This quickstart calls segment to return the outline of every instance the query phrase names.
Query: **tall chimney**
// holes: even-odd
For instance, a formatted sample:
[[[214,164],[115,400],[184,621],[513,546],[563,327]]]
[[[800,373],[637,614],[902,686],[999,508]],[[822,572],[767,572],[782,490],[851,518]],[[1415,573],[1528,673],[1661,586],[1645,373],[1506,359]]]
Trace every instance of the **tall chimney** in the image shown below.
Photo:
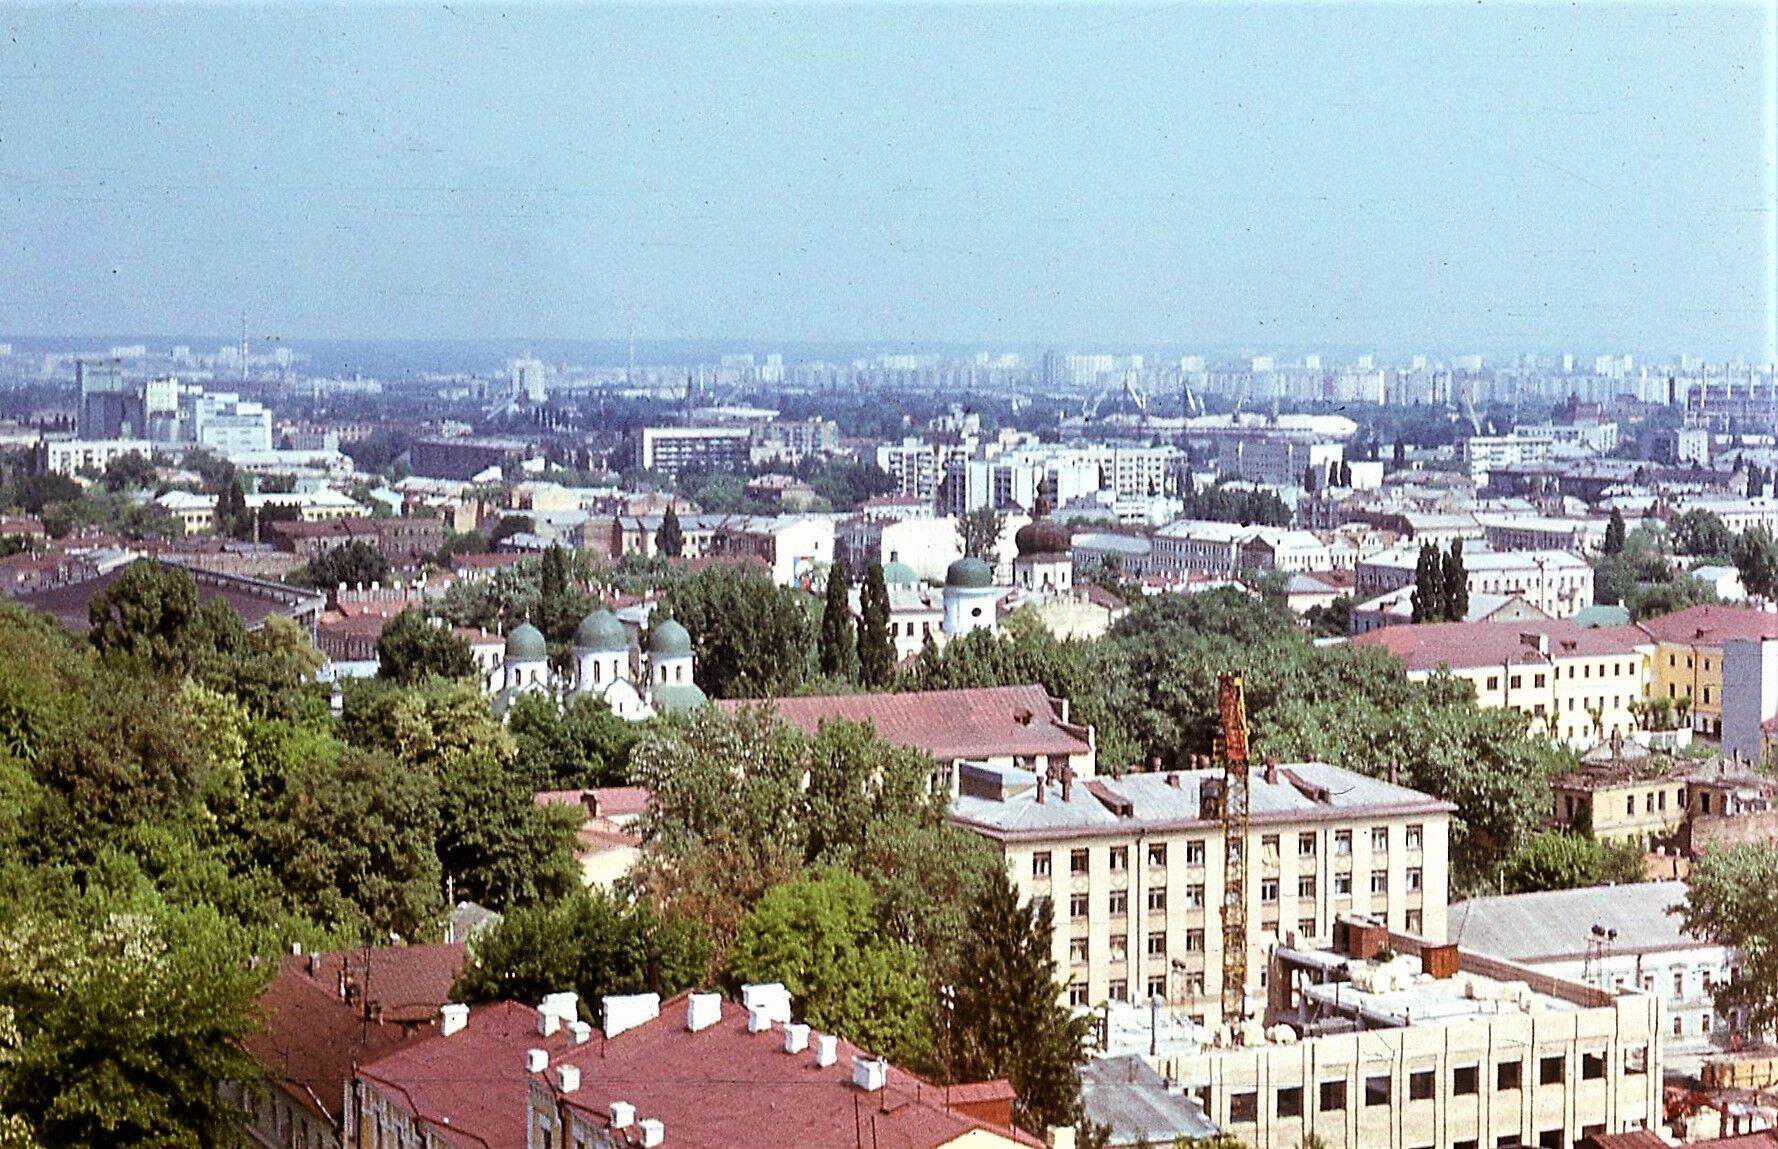
[[[1063,765],[1061,772],[1061,795],[1064,802],[1070,802],[1074,772],[1070,765]]]
[[[1274,756],[1267,756],[1264,763],[1264,780],[1269,785],[1276,785],[1278,781],[1278,759]]]
[[[1042,804],[1046,801],[1047,779],[1047,773],[1044,771],[1037,771],[1037,781],[1035,793],[1036,803]]]

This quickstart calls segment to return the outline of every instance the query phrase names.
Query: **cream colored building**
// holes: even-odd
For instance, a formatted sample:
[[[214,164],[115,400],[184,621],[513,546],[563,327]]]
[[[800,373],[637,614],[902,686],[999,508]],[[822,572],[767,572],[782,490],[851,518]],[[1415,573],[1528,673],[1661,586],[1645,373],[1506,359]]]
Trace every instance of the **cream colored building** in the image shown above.
[[[1662,1120],[1661,999],[1634,986],[1608,991],[1571,982],[1520,965],[1390,934],[1391,961],[1363,960],[1347,952],[1280,950],[1274,970],[1273,1007],[1268,1034],[1236,1047],[1199,1046],[1154,1057],[1158,1069],[1196,1098],[1219,1129],[1250,1145],[1297,1146],[1312,1132],[1330,1149],[1488,1149],[1510,1145],[1565,1149],[1586,1135],[1658,1128]]]
[[[1530,720],[1534,731],[1581,748],[1607,741],[1614,732],[1627,735],[1639,727],[1631,705],[1646,697],[1655,651],[1655,642],[1637,628],[1584,628],[1562,620],[1527,620],[1516,622],[1443,623],[1381,628],[1352,638],[1352,645],[1384,648],[1401,660],[1410,680],[1423,682],[1443,670],[1474,685],[1479,706],[1517,709]]]
[[[1070,1003],[1079,1008],[1162,995],[1182,1012],[1212,1025],[1221,1017],[1224,842],[1220,817],[1206,815],[1223,771],[1207,769],[1085,780],[1040,782],[1029,770],[965,763],[951,819],[999,846],[1022,898],[1050,898],[1055,914],[1054,954]],[[1282,941],[1328,938],[1339,914],[1369,913],[1398,930],[1443,938],[1449,885],[1448,822],[1453,806],[1413,790],[1322,763],[1252,768],[1249,803],[1247,985],[1251,993],[1263,986],[1270,948]]]

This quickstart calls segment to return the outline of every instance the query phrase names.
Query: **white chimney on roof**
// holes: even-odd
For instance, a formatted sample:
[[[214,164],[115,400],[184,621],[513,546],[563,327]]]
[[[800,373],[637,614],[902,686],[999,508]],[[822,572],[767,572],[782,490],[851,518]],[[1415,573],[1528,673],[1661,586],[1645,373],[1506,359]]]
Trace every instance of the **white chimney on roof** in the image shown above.
[[[883,1089],[886,1083],[887,1061],[860,1055],[854,1055],[852,1076],[853,1084],[864,1091],[873,1092]]]
[[[577,1091],[581,1082],[581,1076],[579,1067],[568,1064],[564,1064],[557,1067],[557,1072],[560,1089],[562,1093],[571,1093]]]
[[[620,1129],[630,1127],[635,1122],[635,1105],[622,1101],[613,1101],[609,1107],[609,1126],[613,1129]]]
[[[689,996],[687,1004],[686,1028],[694,1033],[708,1028],[721,1020],[721,996],[715,993],[694,993]]]
[[[790,993],[782,983],[745,984],[742,988],[742,1002],[750,1011],[758,1007],[767,1010],[767,1021],[788,1024],[792,1021]]]
[[[534,1048],[527,1051],[526,1058],[526,1067],[528,1072],[536,1073],[544,1071],[548,1067],[549,1056],[546,1050]]]
[[[589,1041],[592,1030],[591,1025],[578,1019],[569,1023],[568,1027],[572,1042],[575,1046],[582,1045]]]
[[[540,1014],[551,1014],[562,1024],[569,1024],[579,1017],[579,997],[575,991],[564,991],[545,995],[538,1007]],[[540,1032],[555,1033],[557,1027],[553,1027],[546,1031],[540,1029]]]
[[[469,1013],[468,1004],[456,1003],[447,1003],[440,1008],[440,1032],[442,1036],[450,1036],[466,1028]]]
[[[798,1024],[786,1025],[784,1051],[790,1054],[800,1053],[807,1048],[810,1035],[810,1028],[807,1024]]]
[[[660,1001],[659,994],[646,994],[605,996],[602,1000],[603,1035],[608,1039],[658,1018]]]
[[[769,1012],[762,1006],[756,1005],[749,1008],[748,1013],[748,1030],[750,1034],[756,1034],[770,1030],[772,1022]]]
[[[816,1039],[816,1064],[820,1067],[826,1067],[834,1065],[837,1061],[837,1036],[829,1034],[821,1034]]]
[[[537,1030],[540,1035],[549,1036],[555,1034],[560,1027],[561,1019],[552,1012],[545,1010],[539,1010],[537,1017]]]
[[[654,1149],[664,1143],[664,1125],[659,1119],[644,1119],[638,1123],[641,1134],[641,1143],[644,1149]]]

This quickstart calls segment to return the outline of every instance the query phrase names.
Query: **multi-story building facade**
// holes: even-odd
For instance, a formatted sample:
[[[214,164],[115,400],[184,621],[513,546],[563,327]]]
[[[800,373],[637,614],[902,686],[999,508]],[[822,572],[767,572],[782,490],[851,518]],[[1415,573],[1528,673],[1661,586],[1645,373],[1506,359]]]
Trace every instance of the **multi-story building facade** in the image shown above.
[[[681,470],[690,467],[714,471],[744,472],[749,464],[752,432],[746,426],[715,426],[711,427],[652,427],[642,429],[638,443],[638,466],[675,480]]]
[[[1637,626],[1656,643],[1652,664],[1651,697],[1675,703],[1689,699],[1689,718],[1692,729],[1715,736],[1722,733],[1723,690],[1727,688],[1723,672],[1724,644],[1732,639],[1756,643],[1762,648],[1778,641],[1778,616],[1747,607],[1708,604],[1644,620]]]
[[[1055,914],[1054,957],[1075,1007],[1163,996],[1183,1012],[1214,1025],[1221,1016],[1225,837],[1214,797],[1224,778],[1219,768],[1085,780],[1061,772],[963,764],[951,819],[996,844],[1022,897],[1051,899]],[[1453,806],[1410,789],[1321,763],[1255,767],[1250,777],[1250,831],[1247,841],[1247,992],[1263,987],[1269,949],[1280,941],[1328,938],[1339,914],[1370,914],[1394,928],[1437,939],[1444,935],[1448,888],[1448,822]]]
[[[1586,561],[1567,551],[1516,551],[1501,553],[1466,549],[1463,558],[1470,595],[1518,596],[1552,618],[1568,618],[1594,603],[1594,570]],[[1356,564],[1356,595],[1361,602],[1414,584],[1419,552],[1418,544],[1398,547],[1362,559]]]
[[[1581,758],[1580,768],[1552,779],[1552,818],[1558,828],[1589,835],[1604,842],[1632,842],[1647,850],[1675,842],[1687,818],[1686,768],[1669,757],[1620,738],[1594,748]]]

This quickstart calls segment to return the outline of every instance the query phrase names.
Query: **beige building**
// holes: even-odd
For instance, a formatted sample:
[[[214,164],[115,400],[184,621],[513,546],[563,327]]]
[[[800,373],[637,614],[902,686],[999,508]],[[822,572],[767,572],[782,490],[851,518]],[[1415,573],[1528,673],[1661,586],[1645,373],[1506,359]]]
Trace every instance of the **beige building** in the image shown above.
[[[1271,1029],[1238,1046],[1198,1046],[1156,1057],[1157,1067],[1197,1099],[1218,1128],[1247,1144],[1291,1146],[1313,1133],[1331,1149],[1487,1149],[1512,1145],[1565,1149],[1584,1136],[1656,1128],[1662,1123],[1661,999],[1638,988],[1599,990],[1512,963],[1372,928],[1348,931],[1359,945],[1370,935],[1369,952],[1280,949],[1273,971]]]
[[[1223,782],[1220,768],[1075,780],[1056,770],[1045,783],[1028,770],[965,763],[951,818],[1000,846],[1021,897],[1051,899],[1055,917],[1054,953],[1071,1005],[1083,1007],[1162,996],[1188,1015],[1213,1025],[1221,1017],[1224,841],[1220,818],[1206,816],[1205,797]],[[1448,821],[1454,806],[1409,789],[1322,763],[1253,768],[1249,791],[1247,984],[1250,994],[1264,985],[1269,951],[1279,942],[1328,938],[1338,915],[1370,914],[1396,929],[1441,939],[1445,933],[1448,890]]]
[[[1634,743],[1618,739],[1597,746],[1582,757],[1579,770],[1552,779],[1554,824],[1563,829],[1588,834],[1603,842],[1634,841],[1649,849],[1674,841],[1687,817],[1686,786],[1687,765]]]

